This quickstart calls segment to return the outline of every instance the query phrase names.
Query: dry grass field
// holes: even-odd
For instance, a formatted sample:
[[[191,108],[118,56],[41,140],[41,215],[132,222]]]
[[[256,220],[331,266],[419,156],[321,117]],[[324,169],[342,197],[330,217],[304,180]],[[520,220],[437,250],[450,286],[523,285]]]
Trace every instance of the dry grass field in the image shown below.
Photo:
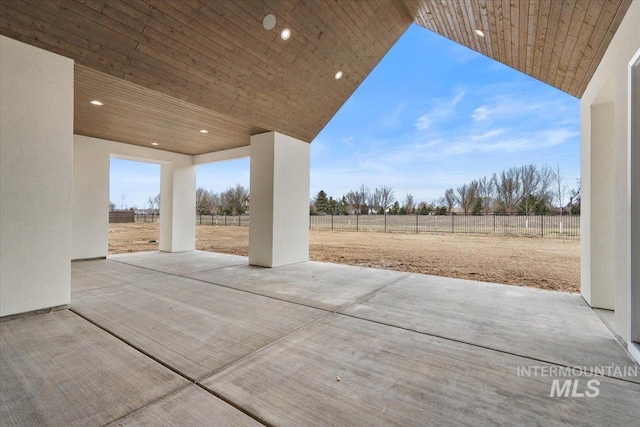
[[[578,292],[580,280],[580,242],[576,239],[555,239],[520,237],[449,234],[403,234],[368,232],[314,231],[310,231],[310,254],[311,260],[419,273],[572,292]],[[196,248],[200,250],[248,256],[248,227],[218,226],[203,225],[196,227]],[[148,242],[159,238],[159,224],[130,223],[126,224],[111,224],[109,234],[109,254],[157,250],[158,244]]]

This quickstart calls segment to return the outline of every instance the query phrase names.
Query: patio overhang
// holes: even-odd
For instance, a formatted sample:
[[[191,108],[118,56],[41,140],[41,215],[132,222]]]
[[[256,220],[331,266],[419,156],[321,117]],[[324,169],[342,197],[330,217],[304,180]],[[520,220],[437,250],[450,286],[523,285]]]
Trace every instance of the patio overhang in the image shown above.
[[[411,24],[416,23],[572,95],[581,97],[632,0],[511,2],[491,1],[440,2],[409,0],[381,1],[292,1],[288,0],[155,2],[131,1],[2,1],[0,33],[75,60],[75,134],[145,146],[157,141],[163,150],[195,155],[249,145],[250,136],[272,130],[310,143]],[[268,32],[261,22],[268,13],[276,16],[276,27]],[[290,28],[291,39],[281,40],[280,30]],[[95,98],[106,104],[98,109],[88,103]],[[208,135],[198,134],[199,129],[209,129]],[[339,81],[334,78],[339,70],[344,74]]]

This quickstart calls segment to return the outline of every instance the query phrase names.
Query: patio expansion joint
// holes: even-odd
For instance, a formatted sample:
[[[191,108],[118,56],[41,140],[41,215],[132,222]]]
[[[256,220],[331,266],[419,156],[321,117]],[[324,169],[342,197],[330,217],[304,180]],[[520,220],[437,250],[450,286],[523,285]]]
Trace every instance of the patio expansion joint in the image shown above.
[[[180,376],[186,379],[190,382],[194,384],[196,383],[196,379],[193,378],[174,367],[165,362],[124,338],[118,334],[105,327],[94,321],[88,317],[78,312],[72,308],[68,308],[71,312],[95,326],[119,340],[128,346],[132,348],[165,367]]]
[[[227,398],[205,387],[198,381],[184,373],[158,358],[145,351],[141,348],[108,329],[104,327],[72,309],[68,310],[117,339],[123,343],[163,366],[190,382],[190,383],[167,394],[159,397],[115,420],[109,422],[107,425],[110,425],[126,418],[144,409],[171,397],[190,386],[194,385],[226,403],[258,422],[268,427],[273,427],[273,425],[263,420],[259,417]],[[293,333],[331,314],[331,312],[315,321],[297,329],[264,347],[253,352],[231,363],[230,365],[243,359]],[[205,377],[211,376],[212,374]]]
[[[298,302],[295,302],[274,296],[266,295],[256,292],[244,289],[237,288],[226,285],[187,276],[176,273],[170,273],[157,270],[146,267],[139,267],[151,271],[158,272],[166,275],[199,282],[232,290],[279,301],[315,309],[330,313],[334,313],[334,311]],[[197,271],[197,272],[210,271],[241,266],[246,264],[221,267],[208,270]],[[341,306],[338,310],[343,308]]]
[[[584,368],[580,366],[571,366],[560,363],[512,352],[465,341],[437,334],[430,333],[391,324],[380,321],[368,319],[345,313],[337,312],[334,314],[373,323],[402,330],[445,340],[488,350],[499,353],[522,358],[559,367],[574,368]],[[608,375],[602,375],[590,370],[586,370],[595,376],[607,378],[633,384],[640,387],[640,382],[629,380],[625,378],[621,378]]]

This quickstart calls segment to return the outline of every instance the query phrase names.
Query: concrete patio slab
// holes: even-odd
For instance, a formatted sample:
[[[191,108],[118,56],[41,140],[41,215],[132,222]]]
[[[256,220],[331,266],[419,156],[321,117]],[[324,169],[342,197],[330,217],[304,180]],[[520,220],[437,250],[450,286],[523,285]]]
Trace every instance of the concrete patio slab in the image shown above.
[[[188,426],[192,427],[201,426],[229,426],[248,427],[263,426],[261,424],[242,412],[195,385],[190,385],[176,393],[108,425],[113,427],[136,426]]]
[[[381,290],[368,298],[345,309],[344,313],[353,316],[494,349],[544,361],[569,366],[636,366],[633,360],[580,295],[424,275],[412,274],[407,277]],[[624,377],[640,383],[640,377]]]
[[[71,263],[72,274],[71,275],[71,292],[78,292],[110,286],[116,286],[124,284],[130,284],[148,280],[156,280],[166,276],[146,269],[109,260],[92,260],[90,261],[77,261]]]
[[[201,251],[195,251],[176,253],[154,251],[152,252],[143,252],[131,254],[124,254],[112,255],[107,259],[119,262],[171,274],[182,275],[188,273],[205,270],[248,264],[248,258],[239,256]]]
[[[168,275],[164,279],[114,287],[102,288],[72,295],[71,308],[83,316],[148,354],[167,364],[190,379],[199,379],[327,314],[323,311],[194,280]]]
[[[504,425],[567,426],[636,425],[640,415],[640,384],[600,376],[599,396],[595,398],[578,398],[550,397],[552,377],[518,377],[517,367],[545,364],[517,356],[340,315],[332,315],[297,332],[206,380],[202,384],[237,405],[241,406],[268,423],[280,426],[315,426],[338,425],[363,426],[450,425]],[[586,388],[581,377],[580,390]]]
[[[68,310],[0,322],[0,424],[31,426],[40,425],[81,426],[106,424],[187,385],[188,381]]]
[[[266,268],[246,265],[235,267],[189,273],[184,276],[212,283],[252,292],[331,311],[337,310],[378,289],[409,274],[400,272],[317,262],[308,262],[274,268]]]

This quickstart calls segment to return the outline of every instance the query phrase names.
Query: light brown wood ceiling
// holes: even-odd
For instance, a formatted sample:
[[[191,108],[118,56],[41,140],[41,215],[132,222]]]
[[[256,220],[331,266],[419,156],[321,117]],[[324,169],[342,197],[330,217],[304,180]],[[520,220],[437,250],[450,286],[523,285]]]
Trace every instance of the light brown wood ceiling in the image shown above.
[[[195,155],[249,144],[249,136],[269,129],[311,142],[411,23],[416,23],[530,75],[575,96],[580,97],[632,0],[587,1],[583,0],[304,0],[0,0],[0,33],[76,60],[76,133],[145,146],[157,141],[162,149]],[[262,19],[270,12],[278,18],[276,28],[269,32],[262,27]],[[279,33],[285,27],[292,29],[292,37],[287,41],[280,40]],[[96,108],[87,102],[97,98],[106,104]],[[483,39],[472,33],[476,27],[487,35]],[[345,75],[336,81],[334,76],[339,69]],[[198,133],[201,127],[210,131],[206,136]]]
[[[402,0],[408,12],[418,24],[574,96],[581,97],[583,93],[632,0],[424,0]],[[483,31],[486,37],[479,37],[474,32],[475,28]]]

